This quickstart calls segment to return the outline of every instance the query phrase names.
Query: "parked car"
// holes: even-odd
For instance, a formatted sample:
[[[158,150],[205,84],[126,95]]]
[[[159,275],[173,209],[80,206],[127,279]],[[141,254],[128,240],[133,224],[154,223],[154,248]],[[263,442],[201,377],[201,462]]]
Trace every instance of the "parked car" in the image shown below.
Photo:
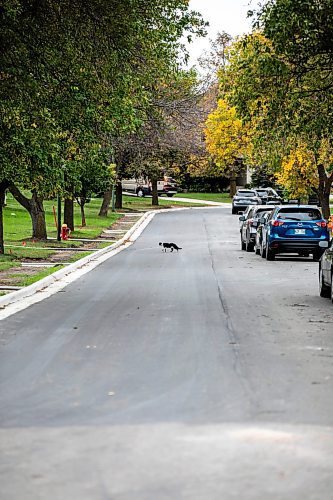
[[[139,197],[143,197],[151,194],[151,186],[148,180],[147,180],[143,178],[138,178],[140,179],[122,179],[122,187],[123,191],[125,191],[136,194]]]
[[[158,181],[157,186],[159,196],[165,195],[169,197],[171,197],[176,194],[177,194],[178,188],[176,180],[171,177],[167,176],[165,176],[162,180]]]
[[[323,218],[319,208],[307,205],[281,205],[274,208],[272,213],[264,225],[262,233],[261,255],[268,260],[274,260],[277,254],[286,253],[296,253],[301,256],[308,256],[311,252],[314,260],[318,260],[328,245],[329,239],[329,234],[326,221]]]
[[[332,239],[328,248],[324,252],[320,260],[319,265],[319,292],[321,297],[327,297],[331,298],[332,303],[333,301],[333,239]]]
[[[265,187],[267,188],[256,188],[255,190],[257,194],[261,199],[261,203],[264,204],[281,204],[283,200],[279,195],[274,189],[270,187]]]
[[[241,249],[249,252],[254,250],[255,239],[256,237],[257,228],[261,214],[269,210],[273,208],[261,205],[260,205],[258,206],[250,206],[239,218],[240,223]]]
[[[139,197],[143,197],[149,195],[151,195],[152,191],[151,184],[148,180],[143,178],[137,179],[122,179],[122,189],[135,194]],[[177,185],[175,180],[171,177],[165,176],[163,179],[158,181],[157,184],[158,195],[161,196],[165,194],[170,197],[177,193]]]
[[[262,243],[263,232],[268,220],[271,214],[272,209],[269,211],[265,211],[260,213],[259,216],[258,225],[256,229],[255,241],[254,246],[254,250],[257,255],[259,255],[261,251]]]
[[[255,190],[243,189],[239,189],[236,194],[233,198],[232,203],[232,214],[236,214],[240,211],[244,211],[248,206],[253,205],[257,205],[261,204],[261,198],[257,195]]]

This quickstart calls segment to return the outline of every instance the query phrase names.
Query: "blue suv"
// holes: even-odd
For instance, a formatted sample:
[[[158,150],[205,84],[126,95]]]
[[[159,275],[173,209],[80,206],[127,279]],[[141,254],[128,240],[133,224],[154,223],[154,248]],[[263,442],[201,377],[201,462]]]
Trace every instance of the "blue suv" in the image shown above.
[[[329,244],[329,235],[326,222],[323,218],[320,210],[316,207],[305,205],[282,205],[274,208],[270,217],[265,224],[262,237],[262,242],[261,255],[268,260],[274,260],[276,254],[285,253],[296,253],[302,256],[307,256],[311,253],[315,261],[319,260],[322,254]]]

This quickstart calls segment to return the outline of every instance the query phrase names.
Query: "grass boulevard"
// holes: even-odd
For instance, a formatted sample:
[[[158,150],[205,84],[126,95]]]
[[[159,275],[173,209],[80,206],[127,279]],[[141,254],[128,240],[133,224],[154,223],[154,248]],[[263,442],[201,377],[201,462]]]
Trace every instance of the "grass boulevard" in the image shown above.
[[[86,214],[87,224],[84,228],[80,226],[81,221],[79,207],[75,203],[75,229],[69,240],[60,242],[56,240],[57,233],[53,210],[56,205],[56,200],[46,201],[44,205],[45,209],[48,239],[47,241],[31,240],[31,221],[28,213],[9,193],[4,211],[4,224],[5,254],[0,256],[0,295],[10,293],[14,287],[25,287],[49,275],[67,265],[84,257],[97,250],[110,245],[122,237],[125,233],[146,211],[154,209],[151,204],[151,198],[139,198],[123,195],[123,209],[116,212],[109,211],[108,217],[99,217],[98,214],[102,199],[93,199],[86,206]],[[180,193],[181,198],[201,199],[204,205],[206,201],[230,202],[230,198],[225,194],[211,193]],[[199,206],[190,202],[178,202],[169,198],[160,200],[156,210],[162,210],[167,208]]]

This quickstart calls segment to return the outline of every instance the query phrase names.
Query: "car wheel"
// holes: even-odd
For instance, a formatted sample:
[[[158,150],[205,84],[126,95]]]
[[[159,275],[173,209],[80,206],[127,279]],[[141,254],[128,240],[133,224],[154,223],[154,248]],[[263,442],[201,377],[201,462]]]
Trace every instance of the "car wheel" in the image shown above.
[[[329,298],[332,294],[332,286],[331,284],[331,288],[324,283],[323,276],[323,272],[321,267],[320,266],[319,273],[319,293],[321,297]]]
[[[263,244],[263,243],[262,241],[260,248],[260,256],[263,258],[265,258],[265,250]]]
[[[246,238],[245,247],[246,252],[252,252],[254,250],[254,246],[252,242],[251,242],[247,239]]]
[[[266,260],[269,261],[274,261],[275,259],[275,255],[274,251],[271,250],[267,244],[266,247]]]
[[[234,208],[232,208],[232,214],[237,214],[238,211]]]
[[[322,254],[320,251],[316,250],[317,251],[313,251],[313,261],[317,262],[319,261]]]
[[[245,242],[243,240],[241,235],[241,250],[245,250],[246,248]]]
[[[137,196],[140,197],[144,197],[144,193],[143,189],[139,188],[137,191]]]

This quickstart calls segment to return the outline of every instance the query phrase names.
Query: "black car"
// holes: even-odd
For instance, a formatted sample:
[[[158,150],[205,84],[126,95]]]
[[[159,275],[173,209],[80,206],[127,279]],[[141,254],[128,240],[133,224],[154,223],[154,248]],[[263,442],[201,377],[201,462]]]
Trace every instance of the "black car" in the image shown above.
[[[239,189],[236,194],[233,198],[232,203],[232,214],[236,214],[240,211],[244,211],[248,206],[261,204],[261,199],[257,194],[255,190],[243,189]]]
[[[329,246],[324,252],[320,260],[319,265],[319,292],[321,297],[327,297],[331,298],[332,303],[333,301],[333,238],[330,242]]]

